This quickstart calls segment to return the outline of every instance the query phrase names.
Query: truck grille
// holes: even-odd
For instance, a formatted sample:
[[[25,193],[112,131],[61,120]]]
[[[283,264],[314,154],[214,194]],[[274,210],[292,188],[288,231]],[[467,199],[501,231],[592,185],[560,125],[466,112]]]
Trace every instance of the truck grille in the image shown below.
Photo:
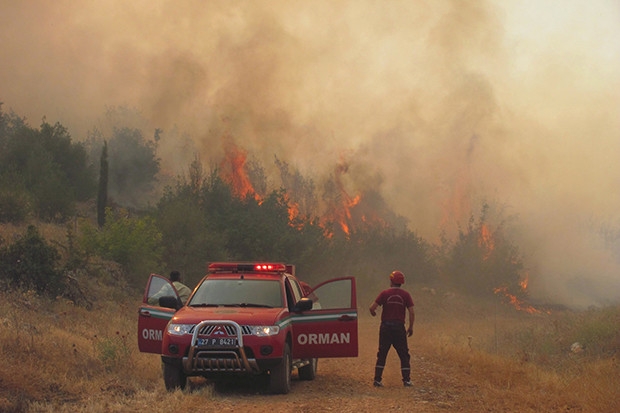
[[[209,324],[204,326],[199,330],[198,334],[208,336],[212,333],[215,328],[219,326],[225,329],[226,333],[230,336],[235,336],[237,333],[235,327],[231,325],[227,324],[217,325],[219,324]],[[243,335],[251,335],[251,329],[249,325],[244,325],[240,327]],[[194,328],[190,329],[190,333],[194,333]]]

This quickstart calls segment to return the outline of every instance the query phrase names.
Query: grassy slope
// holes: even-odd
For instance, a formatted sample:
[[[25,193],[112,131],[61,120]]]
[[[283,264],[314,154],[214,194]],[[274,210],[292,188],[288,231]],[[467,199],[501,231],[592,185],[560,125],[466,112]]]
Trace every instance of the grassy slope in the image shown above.
[[[28,292],[0,292],[0,364],[0,412],[93,411],[172,411],[182,405],[184,410],[196,409],[207,399],[215,397],[210,386],[194,397],[185,397],[179,392],[169,394],[164,391],[158,357],[138,353],[136,323],[141,291],[129,291],[112,267],[99,269],[98,276],[80,274],[78,282],[93,306],[88,310],[63,299],[53,300],[38,297]],[[620,412],[620,368],[616,353],[620,348],[620,307],[581,312],[561,311],[531,315],[518,312],[507,305],[471,301],[457,296],[446,296],[440,290],[435,294],[416,286],[410,286],[416,302],[417,313],[416,336],[419,350],[453,374],[474,382],[479,392],[494,400],[504,399],[507,411],[521,411],[514,407],[528,405],[535,411],[538,399],[546,402],[541,411]],[[584,351],[571,352],[571,344],[579,341]],[[366,305],[360,301],[360,312],[366,313]],[[53,229],[41,231],[48,239]]]

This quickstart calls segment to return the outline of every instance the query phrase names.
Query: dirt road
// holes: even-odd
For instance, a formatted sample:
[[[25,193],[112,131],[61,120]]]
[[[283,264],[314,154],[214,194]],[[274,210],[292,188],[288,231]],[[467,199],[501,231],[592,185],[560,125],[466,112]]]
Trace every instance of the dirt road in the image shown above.
[[[479,403],[476,388],[459,377],[448,366],[442,365],[427,358],[415,349],[415,337],[410,339],[410,344],[412,359],[412,380],[415,385],[411,388],[403,387],[400,376],[400,366],[398,358],[394,350],[390,351],[383,380],[385,387],[376,389],[372,384],[378,337],[378,319],[361,319],[359,327],[360,352],[358,358],[344,359],[320,359],[316,379],[312,381],[299,381],[294,374],[291,394],[285,395],[269,395],[267,389],[267,383],[255,380],[235,383],[217,387],[212,394],[212,399],[209,405],[210,411],[277,412],[372,412],[412,411],[421,412],[440,412],[451,411],[474,412],[486,411],[484,402]],[[189,396],[209,384],[199,380],[190,382]]]

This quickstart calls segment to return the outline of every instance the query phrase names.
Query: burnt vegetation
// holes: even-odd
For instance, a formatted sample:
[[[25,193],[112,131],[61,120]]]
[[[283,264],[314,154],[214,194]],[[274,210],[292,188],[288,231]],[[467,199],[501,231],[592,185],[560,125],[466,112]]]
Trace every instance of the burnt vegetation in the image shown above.
[[[107,134],[95,129],[84,144],[74,141],[62,125],[43,122],[39,129],[33,128],[17,114],[0,111],[0,221],[6,223],[54,222],[74,227],[60,254],[32,254],[47,258],[46,265],[55,267],[52,275],[102,258],[121,265],[131,285],[139,289],[150,272],[164,273],[170,268],[181,268],[190,284],[203,276],[206,262],[232,260],[275,260],[295,263],[299,274],[310,282],[319,282],[328,275],[356,275],[363,291],[384,285],[387,269],[398,268],[406,273],[414,285],[425,285],[474,296],[497,297],[497,288],[524,301],[528,292],[520,284],[524,275],[523,258],[506,233],[506,218],[485,203],[478,217],[473,216],[453,241],[444,237],[438,244],[424,239],[409,228],[406,219],[393,213],[377,191],[349,195],[340,180],[348,165],[338,165],[331,176],[318,184],[276,156],[273,162],[281,185],[269,191],[269,179],[263,166],[229,140],[225,158],[219,165],[205,167],[198,157],[152,202],[145,204],[138,199],[152,193],[161,172],[157,147],[162,131],[156,129],[153,139],[147,139],[140,129],[126,126],[110,128]],[[7,252],[14,247],[5,243],[3,278],[14,287],[32,282],[14,270],[13,256]],[[35,236],[30,231],[20,242]]]

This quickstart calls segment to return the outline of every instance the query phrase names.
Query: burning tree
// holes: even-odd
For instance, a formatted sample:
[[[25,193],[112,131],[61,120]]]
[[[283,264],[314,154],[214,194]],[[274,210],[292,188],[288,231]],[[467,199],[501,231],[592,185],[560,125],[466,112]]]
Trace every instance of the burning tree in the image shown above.
[[[493,226],[489,221],[489,204],[483,204],[480,217],[477,221],[471,216],[466,229],[460,230],[457,239],[452,243],[444,239],[442,266],[442,273],[454,287],[463,292],[476,296],[490,295],[502,291],[513,296],[519,300],[524,300],[527,296],[527,290],[523,288],[522,284],[524,268],[522,257],[518,249],[505,235],[505,220]]]
[[[276,155],[275,160],[275,164],[280,173],[280,178],[283,188],[286,188],[289,205],[289,217],[291,221],[301,217],[311,217],[318,209],[318,202],[315,190],[314,180],[306,178],[298,171],[289,167],[288,163],[280,160]]]
[[[379,192],[371,191],[349,195],[339,174],[346,174],[346,167],[341,164],[336,169],[336,173],[324,182],[322,197],[318,197],[314,181],[305,177],[287,163],[276,159],[276,166],[280,173],[281,187],[270,192],[261,184],[267,181],[260,165],[251,163],[247,152],[227,141],[224,159],[206,175],[198,159],[191,164],[188,178],[181,177],[174,188],[170,188],[159,203],[157,215],[166,248],[164,260],[172,267],[184,268],[190,279],[192,274],[201,275],[206,261],[274,259],[295,263],[299,272],[309,281],[319,281],[324,273],[349,274],[358,276],[361,282],[373,282],[390,269],[398,267],[414,278],[419,274],[432,278],[436,272],[429,259],[429,244],[407,229],[405,220],[396,216],[387,206]]]
[[[225,143],[225,155],[220,166],[220,170],[222,179],[229,184],[235,196],[239,198],[252,197],[257,201],[260,202],[267,192],[266,180],[263,168],[256,162],[248,162],[248,155],[246,151],[235,144],[229,136]]]

